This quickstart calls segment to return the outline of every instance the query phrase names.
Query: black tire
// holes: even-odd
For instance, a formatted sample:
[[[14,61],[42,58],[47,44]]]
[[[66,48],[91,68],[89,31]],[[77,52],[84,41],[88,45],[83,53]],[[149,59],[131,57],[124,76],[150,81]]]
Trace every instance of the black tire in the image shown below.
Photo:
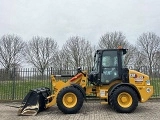
[[[68,114],[74,114],[78,112],[81,108],[83,104],[84,100],[83,96],[81,92],[81,91],[76,88],[72,86],[68,86],[70,87],[66,87],[59,91],[61,92],[58,93],[57,100],[57,105],[58,107],[63,113]]]
[[[109,102],[113,109],[116,111],[120,113],[130,113],[134,111],[138,105],[138,98],[136,93],[131,87],[127,86],[119,86],[121,87],[117,87],[111,94],[109,98]]]

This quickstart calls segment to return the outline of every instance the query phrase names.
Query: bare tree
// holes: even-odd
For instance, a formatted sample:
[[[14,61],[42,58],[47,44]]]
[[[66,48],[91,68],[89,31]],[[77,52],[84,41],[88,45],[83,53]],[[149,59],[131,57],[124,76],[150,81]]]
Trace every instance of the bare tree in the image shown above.
[[[137,43],[137,48],[145,58],[143,61],[145,64],[146,65],[150,66],[149,67],[149,74],[152,75],[152,66],[153,66],[157,63],[158,59],[156,59],[157,52],[159,52],[160,50],[160,37],[155,34],[156,33],[149,32],[148,33],[144,33],[138,38]]]
[[[133,61],[131,60],[135,50],[135,47],[129,43],[126,39],[125,34],[124,36],[122,32],[118,32],[114,31],[116,32],[108,32],[101,37],[98,45],[98,48],[103,49],[116,49],[120,46],[122,46],[124,48],[128,49],[128,51],[126,55],[125,56],[125,65],[127,65]]]
[[[1,37],[0,42],[0,62],[2,65],[7,71],[8,72],[11,68],[16,67],[18,67],[19,66],[21,61],[22,61],[22,51],[24,47],[24,43],[20,37],[16,35],[5,35]]]
[[[98,47],[104,49],[104,48],[111,49],[117,49],[119,45],[120,46],[121,46],[125,47],[127,43],[126,38],[123,34],[122,32],[118,32],[114,31],[116,32],[108,32],[101,37],[99,42]]]
[[[144,59],[145,61],[145,57],[142,53],[142,52],[137,49],[134,51],[134,55],[132,60],[133,60],[132,64],[135,70],[136,69],[138,71],[140,71],[141,67],[144,67],[145,66]]]
[[[60,50],[56,56],[56,58],[55,67],[53,68],[58,69],[66,69],[64,70],[68,69],[68,65],[69,61],[68,63],[68,57],[64,52],[63,50]]]
[[[157,50],[155,59],[156,61],[156,65],[159,65],[160,67],[160,51],[158,51]]]
[[[85,67],[91,67],[93,62],[93,48],[91,46],[90,42],[85,40],[85,39],[78,36],[74,37],[72,37],[68,40],[66,42],[63,46],[62,50],[63,52],[63,56],[66,56],[66,61],[65,61],[67,66],[71,68],[83,67],[87,68]]]
[[[49,65],[53,65],[53,63],[56,59],[56,55],[58,51],[58,49],[57,42],[55,41],[51,38],[45,38],[37,36],[35,37],[33,37],[32,40],[29,41],[26,46],[25,52],[24,54],[26,59],[28,63],[30,63],[39,70],[42,75],[43,75],[44,72],[47,67],[49,67]]]

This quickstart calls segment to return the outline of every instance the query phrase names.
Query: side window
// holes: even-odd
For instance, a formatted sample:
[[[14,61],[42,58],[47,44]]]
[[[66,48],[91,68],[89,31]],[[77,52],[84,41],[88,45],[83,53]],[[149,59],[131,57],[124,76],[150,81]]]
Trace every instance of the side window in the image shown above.
[[[110,56],[103,56],[102,59],[102,66],[105,67],[109,67],[111,64],[111,60]]]
[[[118,62],[117,51],[104,51],[104,52],[102,56],[102,69],[101,78],[101,82],[106,83],[107,83],[114,79],[118,77]]]
[[[103,54],[102,59],[102,67],[117,67],[118,65],[118,59],[116,53],[112,52],[114,53],[106,54],[107,55]]]
[[[114,58],[114,61],[113,66],[118,67],[118,59],[116,55]]]

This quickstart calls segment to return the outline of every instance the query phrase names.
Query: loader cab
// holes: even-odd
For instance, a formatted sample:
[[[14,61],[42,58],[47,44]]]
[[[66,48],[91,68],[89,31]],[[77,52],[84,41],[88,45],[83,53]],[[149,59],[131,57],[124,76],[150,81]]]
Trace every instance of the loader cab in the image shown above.
[[[115,80],[119,80],[118,79],[122,80],[124,78],[122,78],[124,74],[125,71],[128,72],[125,70],[124,72],[124,55],[126,54],[127,50],[128,49],[104,49],[102,50],[97,50],[94,57],[94,65],[92,69],[92,71],[89,76],[89,80],[92,84],[97,85],[104,84],[108,84]]]

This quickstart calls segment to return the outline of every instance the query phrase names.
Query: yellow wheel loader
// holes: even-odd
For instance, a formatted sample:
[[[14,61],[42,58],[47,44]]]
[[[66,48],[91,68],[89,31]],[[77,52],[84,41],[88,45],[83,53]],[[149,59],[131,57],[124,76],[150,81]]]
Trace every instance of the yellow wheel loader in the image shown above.
[[[127,49],[119,48],[121,49],[109,49],[97,50],[94,57],[94,65],[89,75],[86,71],[82,71],[81,68],[78,68],[77,72],[78,73],[66,82],[59,80],[55,79],[57,75],[51,75],[52,87],[52,91],[48,88],[38,88],[30,91],[26,96],[23,101],[21,106],[18,111],[18,115],[35,115],[39,112],[48,108],[56,104],[61,111],[66,114],[74,114],[78,112],[81,108],[83,104],[84,100],[86,100],[86,96],[93,95],[99,98],[101,104],[108,104],[116,111],[122,113],[129,113],[134,111],[138,105],[138,102],[144,102],[148,100],[152,96],[153,92],[153,86],[150,85],[150,80],[148,75],[139,72],[134,70],[130,70],[124,66],[124,56],[127,52]],[[64,77],[70,75],[60,75]]]

